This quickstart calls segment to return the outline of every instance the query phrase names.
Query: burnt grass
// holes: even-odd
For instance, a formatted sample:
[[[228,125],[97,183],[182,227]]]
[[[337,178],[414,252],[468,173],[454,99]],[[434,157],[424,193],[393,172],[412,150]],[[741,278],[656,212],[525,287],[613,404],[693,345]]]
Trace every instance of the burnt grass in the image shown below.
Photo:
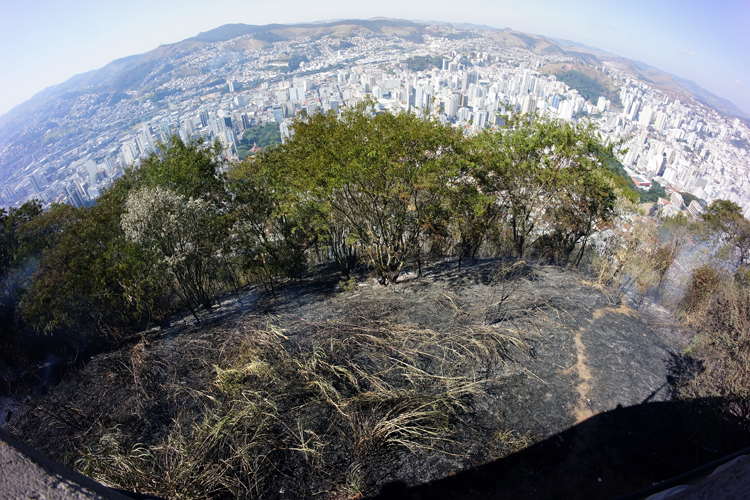
[[[327,435],[316,467],[308,454],[269,451],[269,467],[250,496],[281,498],[376,496],[391,498],[613,498],[675,476],[749,445],[738,425],[711,417],[710,402],[675,402],[674,383],[695,367],[681,354],[687,340],[668,312],[653,304],[635,309],[626,300],[616,302],[611,291],[595,286],[585,274],[559,267],[491,259],[465,262],[460,272],[452,260],[429,265],[421,278],[407,272],[398,284],[384,287],[360,275],[355,290],[344,290],[331,266],[314,267],[306,278],[277,288],[275,296],[253,287],[236,296],[227,296],[216,310],[202,313],[199,323],[187,315],[173,318],[170,327],[151,329],[119,349],[95,356],[42,395],[26,398],[10,424],[13,433],[40,451],[69,466],[106,433],[115,432],[125,450],[139,443],[156,447],[175,426],[187,429],[201,422],[206,406],[204,393],[215,385],[216,368],[243,343],[243,338],[273,326],[284,333],[284,348],[301,350],[329,325],[387,328],[389,324],[446,333],[492,328],[522,342],[506,346],[499,361],[475,367],[472,375],[481,389],[462,397],[442,441],[423,447],[387,446],[360,456],[357,485],[352,486],[351,442],[331,411],[306,409],[305,417],[318,435]],[[293,414],[279,425],[294,427]],[[133,490],[133,485],[113,485]]]

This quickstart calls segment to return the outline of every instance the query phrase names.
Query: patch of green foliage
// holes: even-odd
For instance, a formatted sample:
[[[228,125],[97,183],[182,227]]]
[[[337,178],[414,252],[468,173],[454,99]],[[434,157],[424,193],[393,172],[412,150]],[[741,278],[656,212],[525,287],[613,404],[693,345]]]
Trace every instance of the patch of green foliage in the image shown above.
[[[405,61],[411,71],[424,71],[433,68],[442,68],[442,64],[443,58],[439,56],[429,57],[431,56],[412,56]]]
[[[621,190],[623,196],[634,202],[640,200],[642,195],[640,195],[638,189],[630,176],[626,171],[623,165],[613,156],[604,160],[604,166],[613,174],[612,177],[615,186]]]
[[[281,143],[281,138],[278,124],[272,123],[264,125],[245,129],[241,140],[241,144],[237,150],[245,152],[241,154],[241,159],[248,154],[249,149],[256,145],[264,150],[273,146]]]
[[[280,72],[285,73],[293,72],[299,68],[301,63],[310,61],[306,56],[297,54],[293,54],[289,59],[288,66],[280,68]]]
[[[687,192],[680,192],[680,194],[683,198],[684,202],[686,206],[690,205],[691,202],[694,201],[702,202],[703,200]]]
[[[588,76],[581,72],[574,70],[561,71],[554,74],[558,80],[563,82],[572,88],[578,91],[580,95],[590,102],[596,104],[600,95],[611,101],[612,105],[619,107],[622,106],[618,93],[606,85],[601,84],[597,79]]]
[[[74,134],[79,132],[74,123],[69,123],[64,126],[52,131],[44,136],[43,142],[55,142],[66,136]]]
[[[645,192],[639,190],[641,203],[653,203],[657,202],[659,198],[668,198],[666,191],[662,185],[656,181],[652,181],[650,188]]]

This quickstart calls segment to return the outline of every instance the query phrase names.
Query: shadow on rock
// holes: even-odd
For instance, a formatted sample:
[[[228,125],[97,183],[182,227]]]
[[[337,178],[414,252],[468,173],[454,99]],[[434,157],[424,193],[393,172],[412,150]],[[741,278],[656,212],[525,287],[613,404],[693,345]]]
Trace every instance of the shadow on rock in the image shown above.
[[[383,486],[377,499],[475,499],[508,498],[561,499],[600,499],[615,498],[679,475],[735,452],[750,445],[750,437],[743,422],[718,417],[714,409],[720,401],[700,400],[689,402],[660,402],[646,403],[601,413],[522,451],[499,460],[434,481],[409,488],[403,483],[395,482]]]

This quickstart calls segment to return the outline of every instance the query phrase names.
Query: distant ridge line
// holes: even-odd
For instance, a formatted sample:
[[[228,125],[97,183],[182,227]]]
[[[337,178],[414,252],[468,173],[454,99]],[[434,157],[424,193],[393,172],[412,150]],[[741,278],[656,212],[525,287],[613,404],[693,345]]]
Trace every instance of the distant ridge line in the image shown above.
[[[431,21],[416,21],[387,18],[371,18],[366,20],[356,19],[343,19],[293,24],[278,24],[256,25],[240,23],[226,24],[181,41],[160,46],[148,52],[117,59],[100,68],[76,75],[61,83],[46,88],[0,116],[0,140],[6,139],[11,135],[5,127],[17,116],[34,109],[36,105],[46,99],[72,91],[101,86],[120,78],[118,86],[126,85],[129,77],[126,72],[143,65],[152,64],[170,54],[169,48],[176,50],[181,46],[188,46],[183,50],[193,50],[190,45],[228,41],[241,36],[264,33],[291,28],[322,28],[346,25],[356,25],[377,33],[383,33],[382,27],[423,29],[430,25],[450,27],[454,29],[471,31],[480,30],[523,35],[518,39],[531,38],[548,43],[552,49],[557,48],[559,52],[597,65],[607,60],[618,61],[634,70],[635,76],[647,82],[655,83],[641,72],[645,70],[655,71],[672,79],[674,84],[699,102],[722,114],[750,120],[750,115],[741,110],[731,101],[717,96],[693,82],[659,70],[643,62],[626,59],[604,51],[565,39],[529,34],[507,28],[500,29],[485,25]],[[101,91],[109,91],[114,89],[102,88]]]

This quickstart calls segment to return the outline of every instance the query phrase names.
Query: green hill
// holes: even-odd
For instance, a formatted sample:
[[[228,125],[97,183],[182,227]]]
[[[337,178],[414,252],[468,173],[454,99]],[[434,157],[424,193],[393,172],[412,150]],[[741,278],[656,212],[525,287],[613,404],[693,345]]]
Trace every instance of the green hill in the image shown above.
[[[621,107],[622,105],[618,93],[609,86],[602,83],[597,79],[575,70],[568,70],[554,73],[557,79],[563,82],[572,88],[578,91],[581,96],[595,105],[599,97],[602,96],[611,101],[612,106]]]

